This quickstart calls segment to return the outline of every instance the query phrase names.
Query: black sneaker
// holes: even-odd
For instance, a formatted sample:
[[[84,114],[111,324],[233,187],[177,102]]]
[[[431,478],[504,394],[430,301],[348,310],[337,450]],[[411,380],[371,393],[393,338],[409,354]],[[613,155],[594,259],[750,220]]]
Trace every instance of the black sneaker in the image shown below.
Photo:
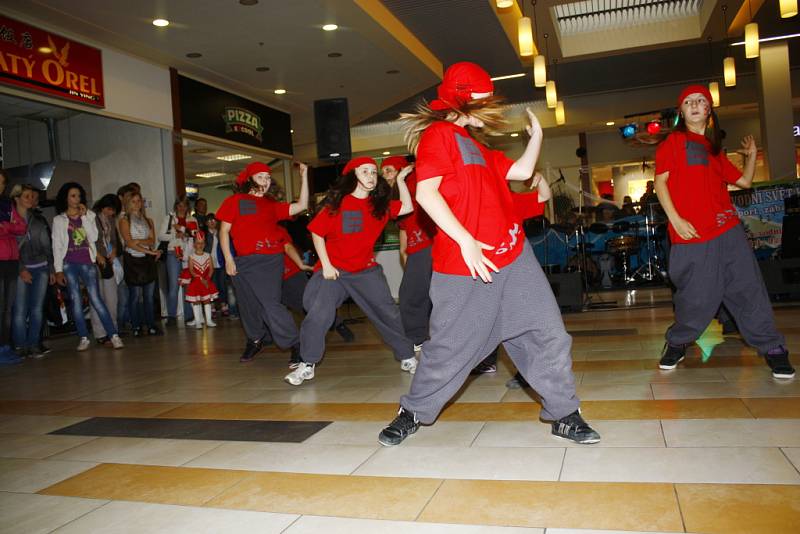
[[[250,362],[254,359],[258,352],[262,350],[263,346],[260,341],[255,342],[248,339],[244,352],[240,358],[240,363],[246,363]]]
[[[354,333],[349,329],[346,324],[342,323],[335,327],[336,332],[339,334],[346,343],[352,343],[355,339]]]
[[[162,336],[163,332],[159,329],[156,327],[149,327],[147,331],[149,336]]]
[[[291,349],[291,353],[289,363],[289,369],[294,369],[298,367],[303,361],[300,354],[300,349],[299,345],[294,345]]]
[[[484,360],[471,370],[470,375],[477,375],[494,373],[498,370],[496,364],[489,363]]]
[[[140,337],[142,334],[141,328],[134,328],[132,332],[133,336],[136,337]]]
[[[401,407],[396,418],[385,428],[381,432],[378,439],[379,443],[384,446],[391,446],[399,444],[407,437],[418,430],[420,423],[414,414]]]
[[[525,379],[521,374],[522,373],[517,372],[514,377],[507,381],[505,385],[509,389],[518,389],[530,387],[528,383]]]
[[[177,325],[177,321],[175,317],[170,316],[169,318],[168,316],[165,325],[165,326],[169,327],[170,326],[175,326]]]
[[[552,434],[558,437],[572,441],[581,444],[592,444],[600,441],[600,435],[588,425],[577,410],[575,412],[552,423]]]
[[[675,346],[665,343],[661,358],[659,364],[659,368],[663,370],[670,370],[675,369],[680,362],[685,359],[686,346],[684,345]]]
[[[38,348],[38,352],[43,355],[49,353],[53,350],[49,347],[48,347],[42,343],[39,343]]]
[[[111,341],[109,336],[104,336],[96,339],[96,342],[101,345],[106,345],[106,344],[110,345]]]
[[[773,378],[786,379],[790,379],[795,377],[795,370],[789,362],[788,351],[781,346],[782,352],[777,354],[766,354],[765,359],[772,371]]]

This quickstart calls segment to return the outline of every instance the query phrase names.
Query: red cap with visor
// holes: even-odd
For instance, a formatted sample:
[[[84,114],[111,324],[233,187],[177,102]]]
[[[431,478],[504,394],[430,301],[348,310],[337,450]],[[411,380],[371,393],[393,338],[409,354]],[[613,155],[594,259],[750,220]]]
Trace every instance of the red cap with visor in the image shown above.
[[[467,62],[460,62],[452,65],[446,70],[442,82],[437,89],[437,98],[430,103],[430,108],[434,110],[442,110],[456,108],[472,99],[472,93],[494,93],[493,83],[488,73],[475,63]]]

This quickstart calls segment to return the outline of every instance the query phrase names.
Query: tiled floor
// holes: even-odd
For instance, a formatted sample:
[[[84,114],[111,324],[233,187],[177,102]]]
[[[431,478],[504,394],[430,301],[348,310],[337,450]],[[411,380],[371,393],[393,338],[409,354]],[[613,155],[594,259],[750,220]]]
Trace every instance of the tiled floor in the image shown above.
[[[47,358],[0,370],[0,532],[131,532],[205,532],[481,534],[612,534],[616,533],[775,534],[800,533],[800,380],[775,381],[756,354],[737,337],[723,337],[713,324],[677,370],[667,372],[656,369],[664,332],[672,317],[669,304],[646,307],[565,315],[565,322],[574,335],[574,370],[583,412],[604,437],[598,445],[580,446],[555,439],[538,419],[539,407],[532,391],[505,389],[513,370],[504,357],[496,374],[472,377],[432,427],[424,427],[399,447],[385,449],[376,443],[377,432],[396,414],[397,402],[411,382],[366,322],[352,325],[358,341],[348,346],[331,333],[328,353],[314,380],[295,389],[282,381],[288,354],[271,347],[248,366],[237,363],[243,337],[237,323],[223,320],[214,331],[171,329],[165,337],[130,339],[122,352],[98,348],[76,354],[73,339],[55,340]],[[800,307],[776,307],[776,317],[792,352],[800,352]],[[667,293],[641,291],[617,297],[638,304],[666,300]]]

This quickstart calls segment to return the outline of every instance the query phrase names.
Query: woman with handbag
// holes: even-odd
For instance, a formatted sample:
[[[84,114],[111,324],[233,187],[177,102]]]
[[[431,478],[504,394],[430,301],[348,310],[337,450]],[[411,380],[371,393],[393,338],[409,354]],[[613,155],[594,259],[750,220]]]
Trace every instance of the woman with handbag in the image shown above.
[[[121,271],[121,265],[118,258],[119,252],[119,238],[116,217],[121,208],[121,203],[116,194],[107,194],[95,203],[92,209],[96,214],[98,237],[96,244],[98,269],[100,276],[98,281],[101,296],[108,307],[112,320],[119,330],[117,318],[118,302],[118,277],[115,273],[115,270]],[[94,336],[99,344],[110,344],[110,339],[104,329],[97,313],[92,309],[90,313],[90,319]]]
[[[155,231],[153,221],[146,216],[143,200],[139,193],[133,193],[125,206],[125,214],[120,221],[120,232],[125,243],[124,262],[124,277],[129,290],[129,302],[132,318],[134,336],[142,335],[143,321],[149,335],[159,335],[163,333],[155,326],[154,309],[154,289],[157,276],[156,262],[161,253],[155,247]]]
[[[117,350],[124,347],[109,313],[108,309],[99,292],[97,269],[95,267],[96,255],[97,227],[94,212],[86,208],[86,193],[82,186],[75,182],[68,182],[61,187],[56,197],[56,208],[57,214],[53,221],[53,252],[56,283],[69,289],[73,317],[80,340],[77,351],[86,351],[90,345],[89,334],[82,308],[81,282],[86,287],[91,305],[97,312],[107,335],[110,334],[112,346]]]
[[[198,227],[197,221],[189,212],[189,204],[184,195],[175,200],[173,209],[163,221],[158,237],[159,241],[159,249],[166,254],[166,262],[168,282],[167,309],[167,326],[176,325],[179,287],[179,277],[184,265],[183,261],[184,251],[192,250],[192,238]],[[184,320],[188,326],[194,326],[192,308],[187,302],[183,303]]]

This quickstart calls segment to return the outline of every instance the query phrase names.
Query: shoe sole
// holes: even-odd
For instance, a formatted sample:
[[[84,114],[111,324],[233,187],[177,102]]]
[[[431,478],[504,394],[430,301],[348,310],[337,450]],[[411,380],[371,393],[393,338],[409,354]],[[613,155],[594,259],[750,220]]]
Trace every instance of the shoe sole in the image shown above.
[[[662,370],[672,370],[676,368],[682,361],[684,361],[685,357],[681,357],[674,365],[667,365],[659,363],[659,368]]]
[[[416,433],[417,429],[410,433],[399,441],[395,443],[389,443],[382,440],[382,436],[380,434],[378,440],[378,441],[382,446],[387,447],[395,446],[400,444],[406,439],[407,439]]]
[[[551,436],[557,439],[573,443],[580,444],[595,444],[600,442],[602,438],[593,438],[582,441],[572,439],[562,436],[554,434],[551,434]]]
[[[773,372],[772,375],[774,378],[781,379],[791,379],[795,377],[795,373],[788,374],[784,374],[778,373]]]
[[[302,383],[306,381],[311,380],[314,378],[313,376],[309,378],[301,378],[298,380],[290,378],[288,374],[287,376],[284,377],[284,380],[288,383],[294,386],[298,386],[302,384]]]

